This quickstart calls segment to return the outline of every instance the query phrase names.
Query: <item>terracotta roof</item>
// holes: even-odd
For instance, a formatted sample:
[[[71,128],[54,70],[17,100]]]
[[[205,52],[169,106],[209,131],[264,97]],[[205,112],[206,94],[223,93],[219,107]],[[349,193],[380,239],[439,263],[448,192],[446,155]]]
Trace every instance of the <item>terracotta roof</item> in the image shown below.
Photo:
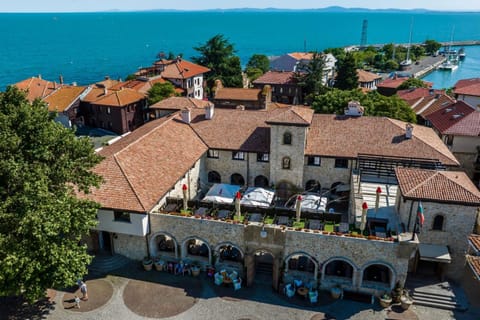
[[[48,105],[48,110],[52,112],[62,112],[68,109],[76,100],[80,98],[80,96],[86,89],[86,87],[78,86],[63,86],[44,99],[44,100]]]
[[[438,90],[426,88],[413,88],[411,89],[406,89],[397,91],[397,94],[400,98],[408,103],[411,101],[416,101],[419,99],[429,97],[435,97],[435,95],[441,95],[445,94],[445,90]]]
[[[437,159],[446,165],[459,166],[458,161],[432,129],[418,125],[413,125],[413,139],[405,139],[405,122],[384,117],[354,117],[318,114],[314,114],[307,138],[306,155],[355,158],[361,153],[366,154],[427,159]]]
[[[19,82],[14,85],[21,90],[27,91],[27,99],[31,102],[38,98],[43,99],[56,90],[62,86],[54,82],[49,81],[36,77],[32,77]]]
[[[445,107],[453,104],[456,102],[452,98],[447,95],[443,94],[437,97],[438,96],[430,96],[420,99],[413,107],[414,112],[419,115],[425,118],[432,113]]]
[[[261,89],[239,88],[226,88],[222,87],[217,89],[215,93],[214,100],[233,100],[254,101],[258,101],[262,91]]]
[[[98,105],[102,105],[116,107],[122,107],[139,101],[147,97],[143,94],[131,89],[121,89],[123,90],[116,91],[112,90],[107,92],[108,93],[91,103]]]
[[[480,96],[480,78],[473,78],[469,79],[459,80],[454,86],[454,93],[457,94],[476,96]]]
[[[395,89],[399,87],[404,82],[410,78],[404,77],[399,77],[395,79],[391,78],[386,79],[378,84],[377,87],[391,88]]]
[[[93,86],[89,92],[82,98],[82,101],[91,103],[99,99],[105,95],[105,90],[106,89],[94,86]],[[108,88],[107,91],[108,93]]]
[[[480,235],[476,234],[471,234],[468,239],[471,245],[475,251],[480,252]]]
[[[121,81],[117,80],[113,80],[108,78],[104,80],[96,83],[95,85],[99,87],[110,89],[111,88],[119,83],[121,83]]]
[[[308,126],[311,124],[314,111],[309,107],[296,106],[292,106],[286,109],[277,109],[272,112],[267,120],[267,124],[280,124],[295,125]]]
[[[296,81],[294,77],[296,72],[269,71],[264,74],[255,80],[254,79],[253,84],[296,84]]]
[[[358,81],[362,83],[371,82],[372,82],[378,79],[381,79],[381,76],[374,73],[369,72],[361,69],[357,69],[357,71]]]
[[[477,280],[480,280],[480,256],[476,256],[466,255],[466,260],[469,265],[477,278]]]
[[[457,203],[476,206],[480,205],[480,192],[466,174],[466,173],[458,171],[442,171],[396,167],[396,174],[401,193],[406,198],[442,202]]]
[[[157,203],[194,164],[207,150],[206,146],[190,127],[179,120],[178,115],[155,120],[146,124],[109,146],[105,147],[98,153],[106,158],[93,170],[104,178],[104,182],[99,189],[93,189],[87,197],[100,203],[103,208],[117,209],[138,212],[146,212],[151,210]]]
[[[249,110],[223,109],[217,108],[214,112],[214,117],[210,120],[206,120],[204,111],[199,109],[192,109],[192,120],[191,125],[194,130],[209,147],[214,149],[233,150],[237,150],[253,152],[269,152],[270,146],[270,128],[265,122],[270,112],[262,110]]]
[[[154,65],[164,65],[164,69],[161,73],[163,78],[172,79],[185,79],[193,77],[210,71],[210,69],[183,59],[173,60],[168,61],[168,60],[157,61]]]
[[[208,106],[213,104],[209,101],[192,98],[184,97],[171,97],[160,101],[148,107],[151,109],[159,109],[176,110],[180,110],[189,108],[196,108],[203,109]]]
[[[466,103],[462,101],[457,101],[456,103],[447,106],[432,113],[427,116],[427,118],[436,129],[443,134],[447,130],[460,121],[466,116],[475,111],[472,107]]]
[[[475,111],[461,118],[461,120],[455,124],[446,129],[444,133],[447,134],[466,136],[473,136],[477,137],[480,136],[480,111],[475,110]]]
[[[313,54],[312,53],[304,52],[292,52],[294,53],[289,53],[287,54],[297,60],[311,60],[313,58]]]

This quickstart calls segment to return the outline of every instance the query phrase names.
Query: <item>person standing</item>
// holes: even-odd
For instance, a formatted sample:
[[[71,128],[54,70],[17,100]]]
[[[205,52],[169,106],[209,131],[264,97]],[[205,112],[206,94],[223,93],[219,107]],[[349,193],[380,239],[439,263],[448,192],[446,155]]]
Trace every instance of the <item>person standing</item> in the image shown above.
[[[86,301],[88,300],[88,296],[87,287],[86,283],[82,281],[79,282],[79,287],[82,294],[82,300]]]

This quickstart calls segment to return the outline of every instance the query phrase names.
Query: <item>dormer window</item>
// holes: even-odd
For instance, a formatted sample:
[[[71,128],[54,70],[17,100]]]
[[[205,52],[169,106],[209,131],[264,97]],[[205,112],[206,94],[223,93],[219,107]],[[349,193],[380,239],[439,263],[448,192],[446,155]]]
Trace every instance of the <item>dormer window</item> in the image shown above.
[[[292,143],[292,134],[289,132],[285,132],[283,136],[283,144],[287,145],[291,145]]]
[[[289,157],[284,157],[282,160],[282,169],[290,169],[291,167],[291,161]]]

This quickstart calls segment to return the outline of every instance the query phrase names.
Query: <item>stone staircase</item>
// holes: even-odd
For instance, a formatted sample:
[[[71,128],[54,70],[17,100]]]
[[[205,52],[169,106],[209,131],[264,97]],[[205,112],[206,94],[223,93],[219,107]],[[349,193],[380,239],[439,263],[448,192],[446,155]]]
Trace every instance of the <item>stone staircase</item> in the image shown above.
[[[94,256],[92,263],[88,266],[89,275],[94,276],[100,276],[108,273],[112,271],[123,267],[133,261],[128,258],[119,254],[109,255],[111,254],[98,254]]]
[[[461,289],[452,285],[447,281],[440,282],[440,281],[433,282],[417,279],[409,279],[407,281],[406,286],[409,290],[410,295],[416,305],[420,305],[435,308],[450,310],[464,311],[468,309],[468,304],[465,295]]]

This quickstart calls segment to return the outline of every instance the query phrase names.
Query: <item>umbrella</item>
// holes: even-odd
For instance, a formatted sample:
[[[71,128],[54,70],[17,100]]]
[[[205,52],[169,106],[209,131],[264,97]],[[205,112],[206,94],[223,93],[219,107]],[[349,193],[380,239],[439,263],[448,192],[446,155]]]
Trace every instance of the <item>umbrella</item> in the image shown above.
[[[236,214],[238,217],[239,219],[241,216],[241,208],[240,203],[241,195],[239,191],[236,192],[235,201],[235,206]]]
[[[296,200],[296,221],[298,222],[300,221],[301,211],[301,207],[302,199],[301,195],[299,195]]]
[[[186,184],[183,184],[182,188],[183,194],[183,210],[187,210],[188,206],[188,196],[187,191],[188,189]]]
[[[365,201],[362,205],[362,211],[361,222],[360,227],[362,236],[365,229],[366,225],[366,221],[368,206],[366,202]]]
[[[380,195],[382,192],[382,190],[379,186],[376,190],[376,194],[375,209],[375,214],[378,210],[379,204]]]

